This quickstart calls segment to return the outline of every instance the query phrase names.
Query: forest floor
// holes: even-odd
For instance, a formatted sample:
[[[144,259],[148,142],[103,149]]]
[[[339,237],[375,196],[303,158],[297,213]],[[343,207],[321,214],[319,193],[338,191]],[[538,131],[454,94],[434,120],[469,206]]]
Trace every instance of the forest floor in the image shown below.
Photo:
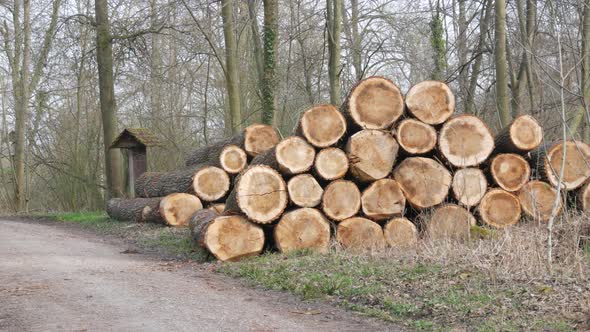
[[[178,287],[180,300],[171,295],[165,306],[177,306],[175,299],[183,309],[168,317],[169,321],[181,324],[182,319],[172,317],[187,317],[203,306],[216,305],[223,307],[229,329],[239,316],[233,317],[230,311],[237,310],[245,315],[261,310],[271,317],[258,322],[250,329],[260,331],[319,329],[348,331],[354,330],[493,331],[563,331],[590,330],[590,276],[586,272],[590,262],[590,245],[574,271],[556,270],[543,277],[530,271],[532,263],[503,261],[488,270],[480,255],[477,264],[466,252],[458,251],[468,263],[452,259],[453,252],[448,252],[449,262],[388,254],[353,254],[335,249],[326,254],[299,252],[285,255],[272,253],[235,263],[212,262],[190,243],[187,230],[112,221],[100,214],[60,214],[49,217],[62,223],[41,219],[34,223],[12,223],[10,227],[32,227],[37,224],[44,225],[44,230],[37,230],[39,241],[53,232],[65,232],[55,238],[62,251],[68,248],[82,248],[82,253],[89,253],[97,241],[120,260],[127,261],[123,276],[132,275],[130,279],[118,278],[127,286],[144,282],[150,285],[153,299],[168,298],[169,288],[158,284],[175,285],[176,281],[154,280],[163,277],[136,274],[137,266],[151,266],[155,274],[170,273],[182,286]],[[3,273],[4,268],[0,272],[0,294],[22,288],[27,292],[29,286],[17,286],[22,277]],[[0,228],[0,266],[17,261],[2,259],[2,254],[12,246],[4,243],[15,236]],[[81,236],[91,247],[65,243],[68,232],[90,234]],[[360,319],[333,306],[355,311],[366,317],[379,317],[380,321]],[[212,317],[189,319],[190,323],[207,327]],[[157,319],[150,310],[149,318],[144,315],[130,321],[147,323]],[[124,322],[123,317],[134,317],[133,313],[122,311],[113,322]],[[82,288],[78,297],[84,297],[96,290],[96,286],[90,289]],[[0,308],[0,329],[4,328],[7,321]],[[219,296],[231,300],[226,304],[221,304]],[[4,278],[13,279],[14,285],[4,283]],[[281,313],[285,314],[286,326],[280,321]],[[108,285],[116,291],[123,284]],[[211,299],[203,297],[203,293],[212,292]],[[101,274],[101,264],[92,271]],[[197,294],[187,300],[186,292]],[[13,304],[13,312],[23,312]],[[502,253],[489,253],[495,259]],[[145,257],[156,257],[160,259],[147,261]],[[243,285],[253,286],[250,290],[242,289]],[[516,244],[523,242],[514,234]],[[206,280],[205,286],[195,281]],[[516,246],[512,250],[527,250]],[[302,322],[312,325],[293,325]],[[80,241],[78,234],[72,241]],[[0,295],[0,307],[4,307]],[[48,245],[46,241],[37,246]]]

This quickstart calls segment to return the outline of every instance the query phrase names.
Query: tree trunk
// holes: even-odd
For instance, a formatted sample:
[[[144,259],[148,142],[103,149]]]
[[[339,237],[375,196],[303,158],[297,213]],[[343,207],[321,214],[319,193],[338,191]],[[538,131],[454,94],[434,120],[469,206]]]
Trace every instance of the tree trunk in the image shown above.
[[[288,203],[288,194],[285,182],[280,174],[270,167],[263,165],[254,165],[249,167],[237,177],[235,186],[226,200],[226,212],[231,213],[243,213],[254,222],[262,224],[267,224],[279,218],[284,211]]]
[[[226,87],[228,96],[230,128],[232,133],[236,133],[240,131],[242,124],[240,105],[239,76],[239,62],[237,48],[237,43],[235,35],[233,17],[233,0],[221,0],[221,13],[223,24],[223,30],[224,34],[226,62],[225,63],[225,71]]]
[[[590,146],[582,142],[570,140],[565,142],[566,160],[564,166],[562,183],[565,190],[573,190],[582,186],[590,176]],[[538,172],[537,176],[544,180],[546,180],[555,187],[558,186],[563,156],[563,142],[558,142],[554,144],[545,152],[543,147],[531,152],[531,167]]]
[[[458,0],[459,13],[458,22],[457,51],[459,63],[458,62],[459,80],[459,88],[461,100],[465,109],[465,103],[467,94],[468,86],[468,68],[469,68],[467,60],[468,52],[467,42],[468,36],[468,24],[466,20],[466,10],[465,6],[466,0]]]
[[[328,39],[329,61],[328,67],[330,92],[330,102],[334,105],[339,105],[341,101],[340,90],[340,48],[341,48],[340,44],[342,5],[342,0],[327,0],[327,19]]]
[[[292,203],[300,207],[315,207],[322,201],[323,189],[312,175],[308,174],[300,174],[290,179],[287,185],[289,196]]]
[[[321,179],[329,181],[335,180],[344,177],[348,171],[349,167],[349,162],[346,153],[340,149],[332,147],[323,149],[318,152],[314,164],[314,171]]]
[[[373,181],[384,178],[391,173],[392,169],[397,157],[399,146],[394,137],[387,132],[379,130],[363,130],[351,136],[347,142],[346,149],[350,162],[350,173],[357,179],[362,182],[366,182]]]
[[[277,0],[264,0],[264,67],[263,82],[261,91],[262,99],[262,122],[269,125],[272,125],[276,107],[275,88],[277,84],[275,77],[275,70],[278,51],[278,21],[279,9]]]
[[[308,142],[314,146],[320,148],[328,147],[337,144],[346,132],[347,128],[346,120],[343,115],[339,112],[337,108],[332,105],[317,105],[303,112],[298,126],[297,133],[301,136],[305,137]]]
[[[503,189],[510,192],[514,192],[520,190],[520,188],[528,182],[531,174],[531,170],[527,161],[521,156],[517,154],[498,154],[492,159],[489,170],[491,176],[496,184]]]
[[[414,117],[427,124],[436,125],[443,123],[455,112],[455,98],[450,88],[444,83],[436,81],[423,81],[413,86],[406,95],[405,101],[408,112]]]
[[[485,194],[487,190],[488,183],[483,171],[478,168],[465,168],[457,170],[453,175],[452,190],[454,196],[460,204],[469,208],[477,205]]]
[[[393,177],[398,183],[405,195],[406,199],[414,208],[421,209],[431,207],[439,204],[443,202],[448,194],[452,179],[450,172],[443,166],[433,159],[420,157],[411,157],[402,161],[393,172]]]
[[[359,212],[361,205],[361,194],[356,184],[353,182],[345,180],[337,180],[332,182],[325,188],[322,200],[322,209],[326,216],[332,220],[339,221],[349,218],[355,215]]]
[[[416,227],[411,221],[406,218],[401,217],[397,217],[390,220],[386,223],[383,229],[384,235],[385,240],[388,246],[395,248],[399,248],[410,247],[416,245],[418,238],[418,232]]]
[[[523,212],[534,220],[546,222],[550,219],[557,191],[552,186],[545,182],[534,180],[536,181],[531,181],[524,185],[518,193],[518,197],[520,201]],[[559,214],[562,208],[562,203],[560,199],[558,204],[557,214]]]
[[[383,77],[374,76],[363,80],[357,83],[349,92],[347,99],[342,108],[342,112],[347,117],[350,128],[373,129],[388,129],[404,114],[404,103],[403,98],[399,89],[392,81]]]
[[[530,115],[522,115],[515,118],[509,125],[504,127],[496,136],[495,141],[495,153],[515,153],[524,154],[538,148],[542,142],[543,138],[543,130],[535,118]]]
[[[507,51],[506,47],[507,43],[506,38],[506,0],[495,0],[495,48],[494,52],[495,58],[496,84],[496,105],[498,112],[501,127],[507,126],[511,120],[511,114],[508,91],[508,80]]]
[[[359,217],[355,217],[344,220],[337,225],[336,238],[339,243],[344,247],[348,249],[361,250],[381,250],[385,248],[386,244],[382,228],[376,223],[368,219]]]
[[[470,115],[459,115],[445,123],[440,131],[439,138],[439,149],[443,157],[452,165],[456,167],[467,167],[476,166],[484,162],[490,155],[494,148],[494,139],[490,130],[484,122],[476,116]]]
[[[287,252],[295,250],[310,249],[319,252],[327,252],[330,246],[330,224],[319,210],[311,208],[300,208],[284,214],[274,229],[274,236],[275,244],[279,251],[283,252]]]
[[[445,80],[446,71],[447,67],[446,52],[445,40],[443,35],[444,33],[444,29],[442,20],[440,16],[440,2],[441,1],[437,0],[436,7],[436,12],[433,16],[430,23],[431,34],[430,38],[431,44],[433,51],[433,57],[434,67],[431,79],[441,81]]]
[[[485,0],[484,3],[485,10],[483,11],[481,21],[480,19],[479,38],[477,48],[475,52],[475,59],[471,68],[471,76],[469,82],[469,88],[467,94],[467,99],[465,103],[465,113],[470,114],[476,114],[475,105],[475,94],[478,82],[483,55],[488,31],[489,22],[492,15],[491,14],[494,0]]]
[[[202,208],[202,204],[196,196],[187,194],[177,194],[169,195],[165,197],[122,199],[117,198],[111,199],[107,202],[107,214],[112,218],[117,220],[164,224],[171,226],[186,226],[192,214]]]
[[[246,152],[238,146],[234,145],[226,145],[221,151],[219,157],[219,163],[222,168],[228,173],[233,175],[237,174],[243,170],[248,164],[248,160]]]
[[[427,233],[430,239],[447,239],[462,240],[469,239],[471,227],[476,225],[476,219],[472,214],[463,207],[453,204],[446,204],[439,207],[434,210],[430,219],[427,224]]]
[[[516,224],[520,220],[521,214],[521,206],[518,197],[508,192],[501,189],[492,189],[486,193],[479,204],[478,211],[481,220],[488,225],[498,228],[504,228]]]
[[[124,221],[145,222],[142,213],[144,208],[148,207],[155,210],[159,210],[159,205],[162,198],[160,197],[155,197],[153,198],[138,198],[130,199],[114,198],[107,201],[106,210],[107,213],[110,218],[115,220]]]
[[[408,118],[400,122],[395,131],[395,136],[399,145],[406,154],[411,155],[422,155],[430,153],[435,148],[437,141],[437,132],[432,126],[417,120]]]
[[[195,172],[192,178],[192,191],[202,200],[208,202],[217,201],[226,196],[230,189],[231,181],[230,177],[223,169],[212,166],[207,166],[201,168]]]
[[[403,216],[406,200],[400,187],[395,180],[389,179],[382,179],[374,182],[366,189],[362,192],[361,199],[362,211],[367,218],[377,221],[389,219],[395,216]]]
[[[583,7],[582,40],[582,48],[580,57],[581,61],[581,78],[582,100],[582,104],[570,127],[571,132],[575,135],[583,123],[586,122],[586,128],[589,124],[588,121],[590,102],[590,0],[583,0]]]
[[[206,250],[205,240],[204,236],[205,236],[207,228],[215,218],[219,216],[219,213],[213,210],[209,209],[203,209],[194,213],[189,222],[189,227],[191,239],[194,244]]]
[[[145,172],[135,181],[135,197],[162,197],[174,193],[189,193],[193,192],[193,176],[196,170],[200,168],[199,166],[166,172]]]

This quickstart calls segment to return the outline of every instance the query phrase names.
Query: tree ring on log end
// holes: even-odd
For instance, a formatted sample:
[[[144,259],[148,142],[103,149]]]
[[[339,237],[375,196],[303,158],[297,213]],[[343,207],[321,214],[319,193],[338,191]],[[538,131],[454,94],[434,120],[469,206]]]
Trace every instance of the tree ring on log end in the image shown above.
[[[477,166],[486,160],[490,155],[494,148],[494,139],[488,127],[482,120],[475,116],[469,115],[460,115],[446,122],[441,129],[439,136],[439,147],[442,154],[448,162],[457,167],[466,167]]]
[[[326,148],[321,150],[317,153],[314,168],[318,176],[325,180],[335,180],[345,176],[349,168],[349,163],[348,158],[345,152],[338,148],[330,147],[332,148]]]
[[[223,169],[212,166],[208,166],[200,169],[193,175],[193,190],[199,198],[205,201],[215,201],[225,196],[229,190],[231,180],[227,173]]]
[[[452,180],[450,172],[442,165],[433,159],[421,157],[412,157],[404,160],[397,166],[393,173],[394,178],[400,186],[406,197],[406,200],[414,207],[419,209],[431,207],[442,203],[447,196]]]
[[[453,175],[452,190],[455,197],[462,205],[469,207],[477,205],[485,194],[487,190],[488,183],[483,171],[478,168],[465,168],[457,170]]]
[[[437,140],[437,135],[436,131],[432,126],[415,119],[406,119],[401,121],[396,130],[395,134],[398,143],[403,150],[410,154],[425,154],[431,151],[435,148]]]
[[[331,219],[337,221],[343,220],[351,217],[358,213],[361,205],[361,194],[357,186],[354,182],[346,180],[335,180],[326,186],[322,200],[322,207],[325,214]]]
[[[286,185],[281,175],[273,169],[264,165],[256,165],[248,168],[242,173],[236,186],[236,199],[240,210],[246,214],[248,218],[255,222],[264,224],[269,223],[279,218],[287,206],[288,200],[288,195]]]
[[[290,179],[287,185],[289,196],[292,202],[296,205],[302,207],[314,207],[320,204],[323,193],[323,189],[312,175],[308,174],[300,174]]]
[[[341,222],[337,225],[336,238],[341,245],[346,248],[360,250],[382,250],[385,246],[385,240],[381,226],[378,224],[368,219],[360,217],[352,217]]]
[[[220,154],[219,160],[221,166],[227,173],[232,174],[237,174],[243,170],[247,165],[247,155],[245,151],[241,148],[235,145],[228,145],[223,148]]]
[[[435,209],[427,225],[427,233],[431,239],[435,239],[448,238],[458,240],[468,239],[470,237],[471,227],[476,224],[476,219],[472,214],[463,207],[453,204],[446,204]]]
[[[503,189],[511,192],[519,190],[529,180],[531,172],[528,162],[521,156],[516,154],[497,154],[492,160],[490,168],[490,172],[495,182]]]
[[[207,248],[216,258],[222,261],[236,261],[242,258],[250,256],[255,256],[261,253],[265,242],[264,232],[261,227],[250,222],[243,216],[234,215],[236,216],[221,216],[217,217],[208,225],[204,241]]]
[[[519,222],[521,214],[521,206],[518,197],[502,189],[490,189],[482,199],[478,208],[479,214],[483,222],[497,228],[506,228]]]
[[[529,182],[522,187],[518,194],[522,209],[525,213],[527,215],[537,221],[541,221],[546,222],[550,219],[557,192],[551,185],[545,182],[535,180]],[[562,207],[561,196],[558,202],[558,206],[556,211],[556,215],[560,214]]]
[[[590,177],[590,146],[582,142],[569,140],[565,142],[566,158],[562,183],[566,190],[572,190],[581,187]],[[544,163],[547,177],[550,183],[554,186],[558,186],[563,154],[563,142],[555,143],[548,151]]]
[[[344,117],[338,109],[332,105],[325,104],[315,106],[305,111],[301,116],[300,125],[301,134],[306,138],[309,143],[316,147],[322,148],[330,146],[335,144],[342,138],[346,131],[346,121]]]
[[[399,217],[390,220],[386,223],[383,230],[385,239],[387,244],[391,247],[407,247],[412,246],[416,244],[418,239],[418,232],[416,226],[410,221],[407,218]]]
[[[320,252],[327,252],[330,245],[330,224],[321,212],[313,208],[300,208],[284,214],[281,218],[274,230],[275,242],[278,248],[282,252],[287,252],[299,249],[311,249]]]
[[[315,157],[315,149],[302,138],[295,136],[284,139],[279,143],[278,143],[275,150],[276,158],[280,168],[284,173],[291,174],[297,174],[309,171],[313,165]]]
[[[530,151],[539,147],[543,139],[543,129],[531,115],[521,115],[514,120],[510,126],[509,132],[512,142],[517,149],[524,151]]]
[[[183,193],[173,193],[161,199],[159,207],[160,214],[169,226],[187,226],[190,219],[195,212],[203,208],[202,204],[198,197],[194,195]]]
[[[405,102],[409,112],[416,118],[425,123],[432,125],[440,124],[446,121],[455,111],[455,98],[449,87],[444,83],[437,81],[424,81],[413,86],[407,93]]]
[[[252,124],[245,129],[244,148],[247,154],[253,157],[273,147],[280,142],[280,138],[276,130],[272,126],[261,124]]]
[[[351,91],[348,100],[348,111],[356,124],[365,129],[389,129],[398,118],[403,114],[404,108],[404,103],[402,95],[398,87],[391,81],[382,77],[369,77],[359,82]]]

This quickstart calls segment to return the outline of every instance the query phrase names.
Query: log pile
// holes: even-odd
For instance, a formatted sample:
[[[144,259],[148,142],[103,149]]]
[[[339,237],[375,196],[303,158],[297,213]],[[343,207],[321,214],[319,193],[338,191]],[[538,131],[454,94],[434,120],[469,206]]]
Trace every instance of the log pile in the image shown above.
[[[256,125],[225,141],[196,150],[188,157],[186,169],[167,173],[148,173],[139,182],[138,198],[131,200],[111,200],[109,213],[113,218],[146,221],[143,210],[158,211],[166,224],[175,225],[166,219],[161,198],[149,198],[171,194],[171,190],[193,196],[208,209],[199,210],[181,224],[189,224],[194,241],[220,260],[235,260],[260,253],[266,245],[283,252],[300,249],[327,251],[333,238],[344,248],[359,250],[378,250],[388,247],[412,246],[422,236],[436,240],[445,239],[462,240],[471,238],[472,227],[477,224],[495,228],[507,228],[520,222],[523,216],[542,224],[562,211],[565,199],[555,200],[558,185],[562,192],[573,193],[578,206],[590,211],[590,146],[576,140],[543,145],[543,129],[531,115],[519,116],[495,136],[488,126],[477,116],[465,114],[455,115],[455,98],[448,86],[442,82],[426,81],[413,86],[404,97],[394,83],[384,77],[370,77],[359,82],[351,90],[341,108],[331,105],[317,105],[303,112],[293,135],[280,140],[273,128]]]

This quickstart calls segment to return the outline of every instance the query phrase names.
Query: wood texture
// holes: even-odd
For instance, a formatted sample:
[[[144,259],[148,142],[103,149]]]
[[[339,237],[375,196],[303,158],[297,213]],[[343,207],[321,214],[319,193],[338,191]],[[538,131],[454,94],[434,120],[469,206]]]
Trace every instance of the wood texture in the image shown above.
[[[362,211],[367,218],[378,221],[382,220],[389,219],[395,216],[400,216],[403,214],[406,200],[400,187],[396,181],[391,179],[382,179],[374,182],[362,192],[361,199]]]
[[[263,229],[259,226],[249,221],[243,216],[234,215],[236,216],[219,216],[210,222],[206,228],[206,233],[202,236],[206,249],[219,260],[224,261],[237,261],[246,257],[259,255],[263,249],[265,241],[265,237]]]
[[[231,180],[228,174],[223,169],[212,166],[208,166],[200,169],[194,174],[192,187],[193,191],[201,200],[209,202],[216,201],[226,196],[230,188]]]
[[[142,174],[135,183],[135,197],[163,197],[175,193],[192,193],[193,175],[195,171],[202,167],[202,166],[197,165],[182,169],[166,172],[147,172]]]
[[[521,206],[518,197],[508,192],[501,189],[490,189],[482,199],[478,208],[478,212],[481,220],[485,223],[496,228],[505,228],[516,224],[520,220],[521,212]]]
[[[376,223],[368,219],[360,217],[353,217],[340,222],[337,226],[336,235],[337,241],[345,248],[359,250],[382,250],[386,244],[382,228]]]
[[[407,93],[405,102],[409,113],[414,117],[423,122],[432,125],[437,125],[446,121],[455,111],[455,98],[449,87],[444,83],[436,81],[424,81],[413,86]]]
[[[522,187],[518,194],[522,210],[525,214],[534,220],[546,222],[550,218],[557,193],[556,189],[546,182],[535,180],[529,182]],[[560,196],[556,213],[557,216],[561,213],[563,203]]]
[[[280,137],[277,132],[272,126],[261,124],[254,124],[247,127],[244,131],[244,150],[249,156],[254,157],[263,152],[277,145],[280,141]]]
[[[490,155],[494,148],[494,139],[488,127],[482,120],[475,116],[471,115],[460,115],[450,120],[445,123],[440,131],[438,145],[439,143],[439,150],[443,157],[452,165],[456,167],[469,167],[476,166],[484,162]]]
[[[449,239],[462,240],[470,238],[470,228],[476,224],[476,219],[469,211],[459,205],[451,204],[446,204],[439,207],[435,208],[429,221],[427,224],[427,233],[430,239]]]
[[[300,207],[307,207],[309,208],[314,207],[320,204],[324,190],[313,176],[309,174],[300,174],[290,179],[287,184],[287,187],[290,199],[292,203]]]
[[[329,181],[339,179],[345,176],[349,168],[349,162],[346,153],[340,149],[332,147],[320,150],[317,154],[314,164],[314,171],[321,179]]]
[[[361,194],[357,186],[354,182],[346,180],[335,180],[326,186],[322,200],[322,209],[326,216],[332,220],[339,221],[349,218],[355,215],[359,212],[361,205]]]
[[[350,168],[350,172],[358,181],[365,182],[373,181],[384,178],[390,174],[397,157],[399,146],[394,137],[387,132],[379,130],[362,130],[351,136],[347,142],[346,149],[349,158]]]
[[[457,170],[453,175],[452,190],[454,196],[461,205],[468,207],[476,206],[487,191],[488,183],[484,172],[478,168],[466,168]]]
[[[582,142],[570,140],[565,142],[566,162],[565,162],[562,182],[563,186],[566,190],[573,190],[582,186],[590,176],[590,146]],[[547,180],[552,185],[557,187],[561,170],[561,166],[563,158],[563,142],[557,142],[550,147],[545,153],[542,148],[538,149],[531,153],[531,159],[532,167],[536,168],[542,178]]]
[[[419,209],[431,207],[439,204],[443,202],[448,194],[452,179],[450,172],[443,166],[433,159],[421,157],[411,157],[402,161],[393,172],[393,177],[398,183],[405,195],[407,201],[414,207]]]
[[[416,245],[418,238],[418,232],[416,227],[411,221],[406,218],[398,217],[390,220],[386,223],[383,229],[384,235],[385,240],[388,246],[393,247],[408,247]]]
[[[520,115],[513,120],[510,125],[505,127],[496,135],[495,142],[495,153],[514,153],[523,154],[538,148],[542,142],[543,138],[543,130],[535,118],[530,115]]]
[[[495,155],[490,164],[489,171],[494,181],[498,186],[507,191],[512,192],[518,191],[524,185],[528,182],[531,174],[531,170],[528,161],[518,154],[508,153]]]
[[[160,214],[168,226],[187,226],[190,219],[195,212],[203,208],[202,204],[198,197],[194,195],[183,193],[175,193],[162,198],[159,205],[159,210]]]
[[[248,157],[246,153],[243,149],[236,145],[228,145],[224,146],[220,153],[219,158],[219,165],[229,174],[237,174],[243,170],[247,166],[248,162]]]
[[[315,149],[301,137],[293,136],[285,139],[278,143],[275,150],[275,154],[279,169],[282,173],[290,175],[302,173],[309,171],[314,164],[315,156]]]
[[[286,213],[283,215],[274,229],[274,238],[277,248],[282,252],[288,252],[293,250],[308,249],[320,252],[327,252],[330,245],[330,224],[324,216],[319,210],[311,208],[301,208]]]
[[[406,154],[413,155],[421,155],[430,153],[435,148],[437,141],[437,132],[432,126],[415,119],[409,118],[400,122],[395,131],[395,137],[402,150],[406,152]]]
[[[107,213],[110,218],[121,221],[126,221],[143,222],[142,212],[145,207],[158,208],[161,198],[157,197],[155,198],[136,198],[132,199],[114,198],[107,201],[106,210]]]
[[[337,108],[332,105],[324,105],[318,105],[311,108],[302,113],[297,132],[299,135],[304,137],[311,144],[316,147],[321,148],[329,147],[338,143],[345,133],[347,129],[346,118],[339,112]]]

